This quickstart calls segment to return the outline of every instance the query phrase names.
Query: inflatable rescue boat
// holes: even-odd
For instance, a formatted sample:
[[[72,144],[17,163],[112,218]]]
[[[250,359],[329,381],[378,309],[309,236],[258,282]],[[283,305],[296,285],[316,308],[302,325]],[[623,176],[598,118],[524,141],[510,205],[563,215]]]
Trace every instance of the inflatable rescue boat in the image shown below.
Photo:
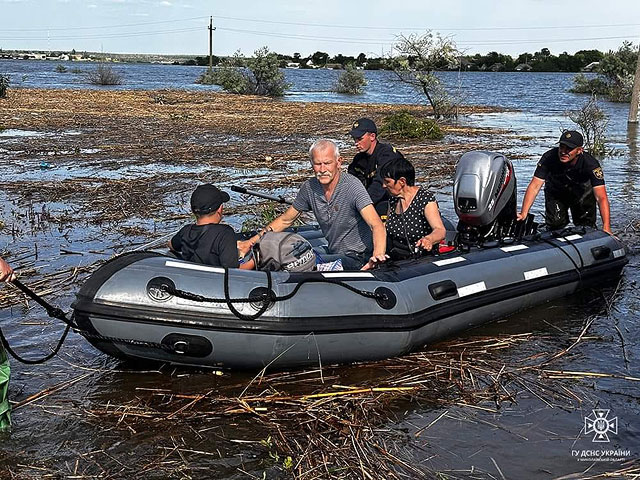
[[[392,262],[372,271],[308,272],[298,273],[253,271],[220,268],[191,263],[156,252],[140,252],[123,255],[103,265],[84,283],[73,305],[75,322],[80,332],[97,348],[114,357],[132,360],[146,360],[196,366],[256,369],[265,367],[282,368],[374,360],[405,354],[436,340],[590,286],[601,286],[606,279],[617,279],[628,260],[626,248],[617,238],[596,229],[574,227],[556,232],[539,232],[531,215],[526,222],[515,222],[516,194],[513,164],[501,154],[489,152],[468,152],[459,161],[454,182],[454,204],[459,222],[452,243],[453,251]],[[319,229],[309,228],[299,231],[317,246],[323,242]]]

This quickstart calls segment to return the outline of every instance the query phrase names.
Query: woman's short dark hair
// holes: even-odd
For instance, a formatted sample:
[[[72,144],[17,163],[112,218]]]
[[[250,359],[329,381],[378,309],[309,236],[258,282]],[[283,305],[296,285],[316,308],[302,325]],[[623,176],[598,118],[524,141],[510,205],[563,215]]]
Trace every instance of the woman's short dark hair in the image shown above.
[[[399,157],[388,162],[382,166],[380,172],[382,179],[386,178],[390,178],[396,181],[403,177],[406,179],[408,185],[412,187],[415,183],[415,170],[412,164],[407,160],[405,158]]]

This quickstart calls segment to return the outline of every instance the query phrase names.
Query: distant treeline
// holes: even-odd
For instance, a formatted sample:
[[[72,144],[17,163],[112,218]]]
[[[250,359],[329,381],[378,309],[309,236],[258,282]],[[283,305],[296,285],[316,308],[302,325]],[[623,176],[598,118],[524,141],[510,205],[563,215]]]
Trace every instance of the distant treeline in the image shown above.
[[[481,71],[523,71],[546,72],[579,72],[595,62],[601,61],[605,54],[597,50],[581,50],[572,55],[565,52],[555,56],[546,47],[537,52],[531,53],[527,52],[520,54],[517,58],[496,52],[491,52],[485,55],[477,54],[472,56],[468,55],[461,56],[459,65],[451,66],[450,70]],[[325,52],[317,51],[312,55],[303,58],[299,52],[289,55],[277,54],[281,67],[306,68],[334,68],[341,69],[349,65],[369,70],[393,69],[387,57],[367,57],[363,52],[356,56],[347,56],[340,54],[332,56]],[[188,65],[209,66],[209,56],[199,56],[182,63]],[[216,66],[221,61],[221,57],[213,56],[213,65]]]

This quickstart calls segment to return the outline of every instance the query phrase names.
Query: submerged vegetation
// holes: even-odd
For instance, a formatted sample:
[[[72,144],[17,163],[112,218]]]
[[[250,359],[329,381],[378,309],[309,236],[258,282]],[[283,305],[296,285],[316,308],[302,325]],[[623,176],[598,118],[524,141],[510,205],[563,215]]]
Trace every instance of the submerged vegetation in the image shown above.
[[[566,112],[570,119],[579,126],[582,131],[584,138],[584,148],[593,155],[600,156],[606,154],[605,138],[605,134],[608,123],[608,117],[602,109],[598,106],[596,96],[592,95],[591,97],[579,110]]]
[[[362,93],[364,86],[366,86],[367,82],[362,71],[357,70],[354,66],[350,64],[346,68],[339,76],[336,84],[333,90],[338,93],[354,95]]]
[[[103,63],[100,63],[95,70],[89,72],[87,76],[88,80],[91,84],[98,85],[108,86],[109,85],[120,85],[123,79],[121,74],[113,69],[111,65],[107,65]]]
[[[631,42],[624,42],[622,46],[616,51],[610,51],[604,55],[594,70],[599,75],[594,78],[588,78],[583,74],[576,75],[574,78],[574,84],[571,91],[575,93],[581,93],[596,94],[604,96],[610,101],[619,102],[630,102],[637,62],[638,60],[638,48],[634,46]]]
[[[267,47],[262,47],[254,52],[254,56],[250,58],[243,57],[238,50],[232,57],[224,59],[215,71],[208,70],[198,79],[198,83],[220,85],[226,92],[245,95],[257,95],[275,97],[282,97],[289,85],[284,78],[284,74],[280,71],[277,54],[269,51]]]

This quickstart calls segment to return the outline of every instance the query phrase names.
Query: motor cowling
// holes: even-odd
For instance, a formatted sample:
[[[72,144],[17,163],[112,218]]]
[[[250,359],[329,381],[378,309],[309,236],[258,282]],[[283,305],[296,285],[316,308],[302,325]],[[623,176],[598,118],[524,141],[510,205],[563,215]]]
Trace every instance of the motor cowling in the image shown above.
[[[516,193],[516,178],[512,163],[502,154],[486,151],[474,151],[463,154],[457,165],[454,180],[453,194],[455,211],[459,218],[458,231],[470,237],[471,243],[489,239],[495,239],[504,229],[515,221],[517,204]]]

